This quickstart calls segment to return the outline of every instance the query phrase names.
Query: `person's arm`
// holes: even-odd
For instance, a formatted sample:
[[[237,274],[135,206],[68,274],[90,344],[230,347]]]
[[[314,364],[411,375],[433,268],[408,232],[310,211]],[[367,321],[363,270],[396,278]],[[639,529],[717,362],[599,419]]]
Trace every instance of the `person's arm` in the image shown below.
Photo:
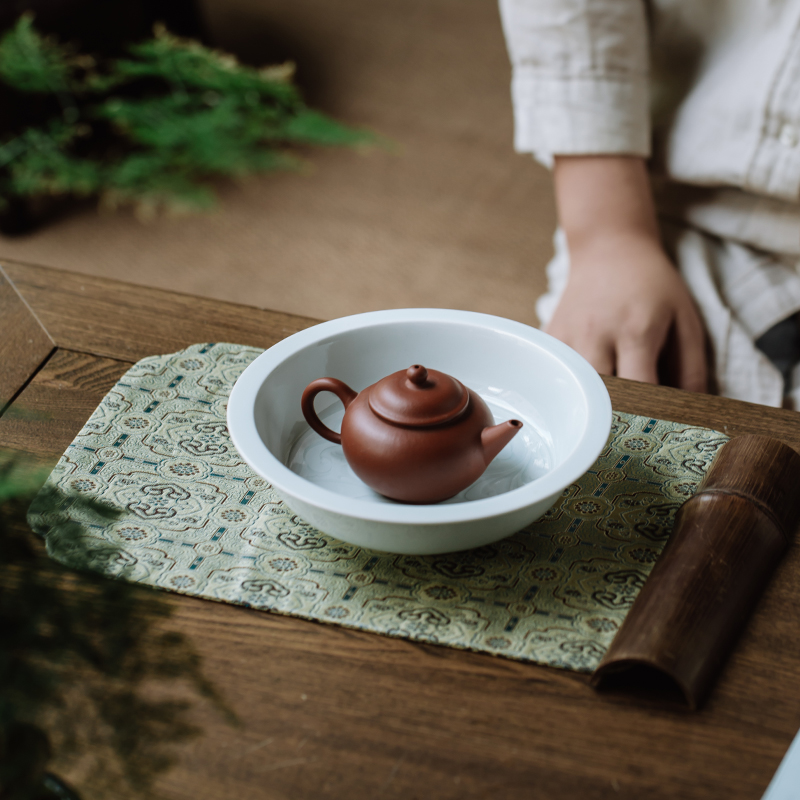
[[[659,383],[659,359],[663,355],[669,383],[690,391],[706,391],[707,371],[704,328],[686,285],[662,248],[648,179],[643,158],[620,156],[555,156],[554,178],[559,219],[567,240],[571,266],[568,285],[546,330],[581,353],[599,372],[651,383]]]

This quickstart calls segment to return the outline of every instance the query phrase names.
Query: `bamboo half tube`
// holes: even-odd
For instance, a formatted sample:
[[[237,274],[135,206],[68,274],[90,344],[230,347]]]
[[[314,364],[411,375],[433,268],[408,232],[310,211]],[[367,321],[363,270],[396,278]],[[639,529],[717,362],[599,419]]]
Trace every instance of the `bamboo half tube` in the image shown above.
[[[670,539],[599,666],[592,675],[591,684],[599,687],[607,677],[647,667],[669,677],[679,688],[691,708],[697,708],[705,699],[751,612],[787,548],[800,519],[800,454],[777,440],[759,436],[743,436],[732,439],[722,447],[698,492],[679,509]]]

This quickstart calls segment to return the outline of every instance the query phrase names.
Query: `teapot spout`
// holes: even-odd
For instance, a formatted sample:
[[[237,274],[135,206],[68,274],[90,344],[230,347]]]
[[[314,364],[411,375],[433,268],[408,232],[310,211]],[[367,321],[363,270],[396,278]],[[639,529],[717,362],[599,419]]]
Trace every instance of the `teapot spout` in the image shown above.
[[[516,419],[512,419],[491,427],[484,428],[481,434],[481,442],[483,449],[485,464],[488,466],[491,462],[519,431],[522,427],[522,422]]]

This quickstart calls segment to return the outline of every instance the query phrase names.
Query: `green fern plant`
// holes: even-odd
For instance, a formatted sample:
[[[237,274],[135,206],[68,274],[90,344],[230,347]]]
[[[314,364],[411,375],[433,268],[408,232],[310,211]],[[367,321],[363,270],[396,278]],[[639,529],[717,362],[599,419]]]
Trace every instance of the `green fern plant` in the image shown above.
[[[292,80],[292,64],[256,69],[239,64],[233,56],[178,37],[156,25],[153,38],[131,46],[127,58],[100,60],[37,33],[31,15],[24,15],[0,41],[0,82],[9,91],[49,99],[51,112],[0,141],[0,204],[12,197],[51,195],[97,196],[104,205],[132,204],[145,217],[162,208],[174,210],[206,208],[215,203],[212,179],[295,168],[303,164],[303,151],[314,146],[361,147],[378,141],[372,133],[350,127],[306,106]]]

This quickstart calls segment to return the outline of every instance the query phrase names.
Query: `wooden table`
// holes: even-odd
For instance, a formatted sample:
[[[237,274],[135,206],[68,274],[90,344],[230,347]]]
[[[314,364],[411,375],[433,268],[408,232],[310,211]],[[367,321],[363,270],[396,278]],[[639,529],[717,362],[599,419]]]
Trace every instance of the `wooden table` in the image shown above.
[[[209,675],[244,723],[234,729],[212,707],[198,713],[205,734],[181,751],[180,761],[157,785],[165,797],[209,800],[263,798],[388,798],[419,799],[610,798],[760,798],[800,724],[800,547],[791,548],[749,622],[705,707],[693,713],[673,700],[591,689],[586,675],[391,638],[176,595],[173,624],[194,642]],[[5,263],[0,279],[0,403],[43,413],[0,418],[0,446],[26,450],[54,463],[110,387],[138,358],[177,350],[195,342],[228,341],[266,348],[315,320],[160,291],[39,267]],[[800,450],[800,414],[610,378],[606,381],[615,409],[712,427],[732,435],[748,432],[776,436]]]

